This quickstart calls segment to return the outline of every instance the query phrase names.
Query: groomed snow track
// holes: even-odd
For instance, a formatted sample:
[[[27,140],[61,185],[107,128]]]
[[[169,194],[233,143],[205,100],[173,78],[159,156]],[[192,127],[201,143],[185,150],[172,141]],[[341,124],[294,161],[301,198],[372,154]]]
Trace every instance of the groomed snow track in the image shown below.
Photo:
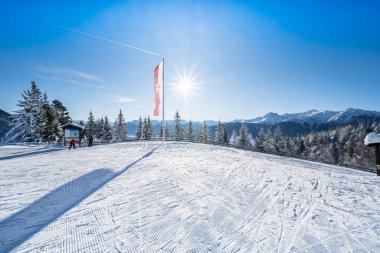
[[[217,252],[380,252],[380,180],[373,174],[340,167],[222,147],[190,143],[137,142],[116,144],[14,157],[0,161],[0,252]]]

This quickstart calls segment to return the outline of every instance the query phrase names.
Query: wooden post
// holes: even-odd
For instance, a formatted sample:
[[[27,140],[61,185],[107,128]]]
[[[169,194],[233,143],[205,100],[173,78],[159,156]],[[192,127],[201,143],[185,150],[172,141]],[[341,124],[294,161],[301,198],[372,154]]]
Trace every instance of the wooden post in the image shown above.
[[[377,174],[377,176],[380,176],[380,144],[377,144],[375,147],[376,164]]]

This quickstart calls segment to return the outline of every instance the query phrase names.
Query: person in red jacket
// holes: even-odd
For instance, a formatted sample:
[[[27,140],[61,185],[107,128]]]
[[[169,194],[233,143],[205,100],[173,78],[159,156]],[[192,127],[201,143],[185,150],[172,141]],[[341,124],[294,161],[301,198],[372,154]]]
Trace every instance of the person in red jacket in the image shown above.
[[[69,143],[70,144],[69,149],[70,151],[71,147],[73,147],[74,150],[75,148],[75,143],[76,143],[75,139],[71,139]]]

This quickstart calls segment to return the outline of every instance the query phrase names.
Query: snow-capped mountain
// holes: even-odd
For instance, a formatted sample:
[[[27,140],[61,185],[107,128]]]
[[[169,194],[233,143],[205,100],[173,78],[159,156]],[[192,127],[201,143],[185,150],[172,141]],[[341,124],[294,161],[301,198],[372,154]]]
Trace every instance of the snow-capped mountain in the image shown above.
[[[371,120],[376,119],[380,119],[380,112],[349,108],[345,110],[341,111],[332,111],[322,110],[324,111],[312,110],[308,111],[299,113],[286,113],[282,115],[275,113],[271,112],[263,116],[248,120],[236,120],[236,122],[255,123],[275,124],[277,123],[290,121],[297,122],[305,122],[313,124],[330,123],[336,123],[340,124],[349,123],[355,121]]]

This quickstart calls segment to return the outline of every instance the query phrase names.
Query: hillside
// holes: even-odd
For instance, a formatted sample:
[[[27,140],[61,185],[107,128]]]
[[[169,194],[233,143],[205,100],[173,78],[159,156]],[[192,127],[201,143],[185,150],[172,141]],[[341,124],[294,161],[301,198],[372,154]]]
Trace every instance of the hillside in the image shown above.
[[[11,129],[10,124],[11,122],[9,117],[11,116],[10,114],[0,109],[0,139]]]
[[[24,156],[20,153],[12,158],[2,160],[0,164],[0,252],[61,252],[276,252],[380,252],[379,232],[380,210],[380,182],[375,175],[340,167],[209,145],[170,142],[160,146],[158,142],[133,142],[59,151]],[[8,150],[18,146],[0,146],[0,155]]]

